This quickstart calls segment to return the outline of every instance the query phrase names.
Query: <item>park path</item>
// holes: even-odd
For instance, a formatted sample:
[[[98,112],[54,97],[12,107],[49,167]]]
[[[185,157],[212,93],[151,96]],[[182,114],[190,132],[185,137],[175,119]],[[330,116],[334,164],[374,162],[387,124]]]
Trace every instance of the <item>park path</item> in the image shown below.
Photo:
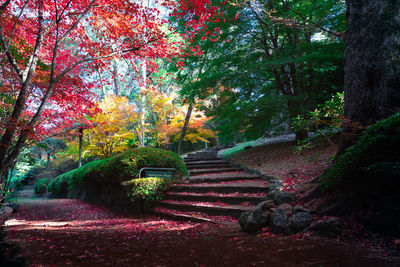
[[[374,255],[368,251],[342,242],[326,239],[275,236],[268,232],[262,232],[256,235],[249,235],[241,232],[237,223],[211,223],[206,220],[192,221],[180,221],[147,215],[137,216],[114,213],[105,208],[75,199],[50,199],[33,197],[33,186],[29,186],[19,193],[20,209],[5,223],[8,233],[8,238],[18,243],[22,248],[22,253],[27,259],[30,266],[172,266],[176,267],[187,266],[318,266],[400,266],[399,262]]]

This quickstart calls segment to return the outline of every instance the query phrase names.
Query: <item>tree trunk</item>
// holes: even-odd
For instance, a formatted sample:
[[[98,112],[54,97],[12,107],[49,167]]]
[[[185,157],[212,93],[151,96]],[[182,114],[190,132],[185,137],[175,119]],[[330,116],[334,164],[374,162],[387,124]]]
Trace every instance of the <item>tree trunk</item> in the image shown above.
[[[120,91],[118,77],[118,70],[117,63],[114,62],[113,71],[113,78],[114,88],[114,92],[115,96],[120,96]]]
[[[80,135],[79,136],[79,152],[78,167],[79,169],[82,165],[82,154],[83,138],[83,130],[81,127],[79,130]]]
[[[400,106],[400,52],[399,48],[400,32],[400,21],[398,17],[400,10],[400,1],[390,0],[376,0],[372,1],[354,0],[346,0],[347,14],[347,24],[346,35],[344,91],[345,91],[344,119],[338,155],[342,154],[349,146],[353,145],[364,128],[398,111]]]
[[[290,119],[295,118],[300,114],[301,114],[304,109],[304,105],[305,105],[301,99],[289,99],[288,102],[288,110]],[[296,136],[296,142],[306,139],[308,136],[308,131],[306,130],[299,130],[295,132]]]
[[[182,154],[182,148],[183,142],[186,132],[187,131],[190,119],[193,108],[193,102],[190,102],[187,113],[185,119],[184,125],[181,132],[181,135],[178,142],[178,146],[177,150],[178,154]]]

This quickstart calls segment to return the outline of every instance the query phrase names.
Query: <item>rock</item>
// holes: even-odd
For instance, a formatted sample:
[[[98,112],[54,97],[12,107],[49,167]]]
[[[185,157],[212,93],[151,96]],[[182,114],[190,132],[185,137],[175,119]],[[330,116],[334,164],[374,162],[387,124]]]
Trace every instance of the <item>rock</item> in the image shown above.
[[[279,180],[275,179],[271,179],[270,181],[269,179],[269,190],[271,193],[275,191],[279,191],[279,190],[283,185],[283,183]]]
[[[290,217],[292,215],[293,207],[289,204],[281,204],[278,206],[278,210],[279,209],[285,210],[284,211],[286,215],[286,216]]]
[[[270,225],[272,233],[279,234],[289,234],[290,232],[288,218],[285,211],[282,209],[278,208],[273,212],[271,216],[271,220]]]
[[[275,191],[271,191],[267,196],[268,199],[272,199],[273,200],[275,205],[278,205],[287,203],[291,204],[290,203],[294,202],[295,198],[295,196],[293,192]]]
[[[293,214],[299,213],[300,212],[304,212],[309,213],[310,211],[304,207],[300,205],[296,205],[293,209]]]
[[[263,201],[257,204],[256,209],[258,209],[263,211],[267,211],[273,207],[275,206],[273,200],[265,200],[267,201]]]
[[[19,208],[20,205],[17,203],[14,202],[10,203],[4,203],[3,206],[6,207],[6,206],[11,208],[13,209],[13,213],[17,212]]]
[[[238,220],[239,223],[242,230],[242,231],[247,232],[255,232],[261,229],[260,218],[259,214],[256,213],[252,211],[246,211],[241,214]]]
[[[11,207],[7,206],[2,206],[0,209],[0,225],[3,225],[6,220],[10,217],[13,212],[13,209]]]
[[[294,213],[290,223],[290,228],[295,232],[299,232],[305,230],[314,220],[312,216],[307,212],[296,212],[298,213]]]
[[[262,211],[261,209],[257,209],[253,211],[255,218],[259,219],[260,228],[267,226],[270,224],[270,220],[272,212],[270,210],[266,211]]]
[[[308,230],[312,231],[319,235],[330,237],[335,237],[342,234],[343,230],[343,227],[341,223],[335,218],[331,218],[327,220],[318,221],[311,224],[307,229]]]

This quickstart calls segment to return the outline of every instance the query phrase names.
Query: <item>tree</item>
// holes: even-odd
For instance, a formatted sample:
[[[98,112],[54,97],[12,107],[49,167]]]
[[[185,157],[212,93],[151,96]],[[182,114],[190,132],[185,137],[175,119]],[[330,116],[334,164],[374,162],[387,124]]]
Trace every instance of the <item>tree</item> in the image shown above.
[[[185,57],[185,65],[178,77],[182,87],[182,94],[189,97],[195,90],[198,97],[206,100],[211,95],[217,96],[215,110],[209,110],[208,115],[213,116],[215,124],[221,134],[226,133],[225,140],[232,140],[237,133],[248,138],[256,138],[264,134],[266,130],[313,108],[319,103],[323,103],[331,95],[341,89],[343,82],[342,76],[343,42],[340,34],[344,29],[344,10],[342,1],[335,0],[325,1],[282,1],[274,0],[272,1],[240,1],[224,2],[228,6],[220,16],[193,28],[189,48],[186,53],[193,55]],[[302,133],[298,131],[298,138],[302,140]],[[222,1],[211,1],[216,4]]]
[[[338,154],[342,154],[347,148],[355,143],[362,130],[366,127],[394,113],[400,109],[400,63],[400,52],[397,41],[400,36],[400,24],[397,16],[400,11],[400,2],[385,0],[370,1],[346,0],[347,16],[345,62],[345,72],[344,87],[345,91],[344,108],[344,119],[340,144]]]
[[[37,132],[37,126],[41,118],[46,117],[45,110],[51,97],[57,97],[60,102],[66,102],[66,95],[73,99],[78,94],[71,94],[60,85],[67,80],[79,77],[81,70],[90,71],[92,65],[99,66],[106,64],[108,60],[118,57],[134,56],[142,58],[156,54],[163,57],[168,57],[171,45],[160,26],[166,22],[160,15],[157,9],[144,6],[141,2],[116,0],[109,1],[101,0],[86,0],[80,1],[68,0],[48,1],[42,0],[30,1],[18,0],[14,1],[4,0],[0,6],[0,13],[1,21],[0,26],[1,60],[5,57],[4,70],[10,74],[16,99],[2,127],[2,133],[0,151],[0,175],[8,169],[31,135]],[[160,1],[163,6],[174,8],[174,3],[170,1]],[[77,111],[84,102],[72,107]],[[35,103],[29,97],[36,94]],[[27,116],[23,120],[24,112]]]
[[[103,158],[108,158],[114,155],[115,153],[125,151],[128,147],[128,141],[136,136],[128,130],[129,121],[134,115],[133,107],[129,103],[126,97],[111,96],[106,98],[98,104],[102,112],[96,114],[93,120],[96,125],[97,126],[86,131],[86,136],[88,139],[88,145],[85,149],[90,155],[99,155]]]

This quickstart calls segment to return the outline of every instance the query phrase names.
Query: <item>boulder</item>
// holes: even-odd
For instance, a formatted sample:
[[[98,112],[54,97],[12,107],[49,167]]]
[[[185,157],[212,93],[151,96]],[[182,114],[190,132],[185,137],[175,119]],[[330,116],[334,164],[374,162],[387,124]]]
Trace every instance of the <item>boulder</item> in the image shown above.
[[[319,235],[330,237],[337,237],[337,236],[342,234],[343,232],[343,227],[341,223],[335,218],[329,218],[331,219],[327,219],[320,221],[315,222],[310,225],[307,229]]]
[[[270,181],[269,179],[269,191],[271,192],[275,191],[279,191],[280,188],[282,188],[283,184],[280,180],[275,179],[271,179]]]
[[[279,234],[288,234],[290,233],[288,217],[287,216],[285,210],[278,208],[271,214],[271,218],[270,225],[272,233]]]
[[[269,193],[267,196],[268,199],[272,199],[273,200],[275,205],[285,204],[286,203],[290,204],[290,203],[294,202],[295,198],[295,196],[293,192],[288,192],[276,190]]]
[[[304,212],[309,213],[310,211],[304,207],[300,205],[296,205],[293,209],[293,214],[301,212]]]
[[[243,232],[255,232],[259,230],[263,227],[269,225],[270,222],[271,212],[267,210],[265,211],[256,208],[255,210],[251,211],[243,212],[240,216],[238,220],[239,223]]]
[[[278,206],[278,210],[279,209],[285,210],[284,211],[287,217],[290,217],[292,215],[293,211],[293,207],[289,204],[285,204],[287,203],[283,204],[281,204]]]
[[[296,212],[298,213],[294,213],[290,223],[290,229],[295,232],[299,232],[305,230],[314,220],[312,216],[307,212]]]
[[[267,211],[271,209],[271,208],[275,206],[273,200],[266,200],[261,202],[256,205],[256,209],[262,210],[263,211]]]
[[[2,206],[0,209],[0,225],[3,225],[6,220],[10,217],[13,212],[13,208],[12,208],[8,206]]]
[[[252,212],[254,211],[246,211],[241,214],[238,220],[239,223],[242,230],[242,231],[247,232],[255,232],[261,229],[261,225],[260,220],[261,218],[257,215],[259,214]]]

